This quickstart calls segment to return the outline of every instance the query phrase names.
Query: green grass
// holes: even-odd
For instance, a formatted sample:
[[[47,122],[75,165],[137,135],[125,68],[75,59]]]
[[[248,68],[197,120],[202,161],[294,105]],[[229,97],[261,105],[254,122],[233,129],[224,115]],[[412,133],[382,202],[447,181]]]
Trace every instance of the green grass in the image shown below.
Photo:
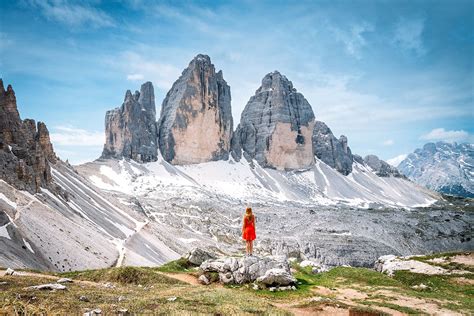
[[[176,272],[174,273],[181,272],[192,272],[196,266],[188,261],[186,258],[181,258],[167,263],[155,269],[162,272]]]
[[[385,307],[410,315],[426,315],[426,313],[424,313],[419,310],[411,308],[405,306],[401,306],[399,305],[386,302],[371,301],[365,300],[366,301],[362,301],[359,303],[369,306],[376,306]]]
[[[155,272],[153,268],[137,267],[119,267],[117,268],[79,271],[73,272],[67,272],[58,274],[58,276],[96,282],[109,282],[123,284],[145,285],[170,284],[179,284],[183,283],[177,280]]]

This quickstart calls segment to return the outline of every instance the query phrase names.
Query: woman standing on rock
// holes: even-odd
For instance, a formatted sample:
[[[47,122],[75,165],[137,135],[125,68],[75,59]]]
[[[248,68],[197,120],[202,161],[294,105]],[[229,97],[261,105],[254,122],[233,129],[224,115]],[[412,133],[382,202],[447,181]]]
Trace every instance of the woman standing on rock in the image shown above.
[[[243,219],[242,234],[243,239],[246,241],[246,255],[251,256],[253,255],[253,242],[256,238],[255,225],[255,217],[252,212],[252,210],[250,207],[246,207],[246,212]]]

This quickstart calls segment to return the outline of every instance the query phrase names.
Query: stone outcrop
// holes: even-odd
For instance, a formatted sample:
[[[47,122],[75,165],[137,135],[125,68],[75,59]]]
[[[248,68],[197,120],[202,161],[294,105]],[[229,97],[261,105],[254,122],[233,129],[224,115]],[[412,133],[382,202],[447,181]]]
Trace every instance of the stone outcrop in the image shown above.
[[[353,157],[350,149],[347,144],[347,137],[342,134],[338,140],[326,124],[320,121],[316,121],[312,136],[313,150],[315,156],[328,165],[345,175],[347,175],[352,172]]]
[[[187,254],[186,254],[185,258],[191,263],[197,266],[201,265],[204,261],[212,259],[215,259],[216,257],[215,255],[207,251],[200,248],[194,248]]]
[[[208,55],[198,55],[193,59],[177,81],[173,85],[163,101],[159,123],[159,147],[165,160],[175,165],[192,164],[224,159],[228,159],[233,125],[231,110],[231,98],[230,89],[223,77],[222,71],[217,72]]]
[[[60,189],[53,182],[50,164],[55,164],[57,160],[50,139],[48,130],[45,124],[41,122],[35,123],[35,121],[30,119],[21,120],[17,105],[15,93],[10,84],[5,91],[2,79],[0,79],[0,178],[17,188],[21,190],[26,190],[32,193],[39,192],[41,187],[50,189],[54,192],[60,192]]]
[[[240,284],[254,282],[259,278],[265,285],[270,285],[270,280],[274,280],[276,284],[272,285],[288,285],[293,280],[292,277],[289,264],[286,256],[269,256],[265,257],[251,256],[249,257],[226,257],[208,260],[201,264],[200,269],[204,274],[212,272],[217,272],[219,275],[219,282],[226,284]],[[279,279],[283,283],[276,283]]]
[[[153,84],[150,82],[146,82],[141,87],[140,92],[136,91],[132,96],[130,89],[126,92],[123,104],[118,108],[106,112],[105,123],[106,142],[103,149],[102,158],[127,158],[135,160],[139,162],[148,162],[157,160],[157,141],[156,118],[156,111]]]
[[[376,174],[381,177],[387,177],[391,176],[405,178],[405,176],[400,173],[397,168],[394,167],[390,165],[386,162],[380,159],[375,155],[369,155],[364,158],[364,160],[365,164],[375,171]]]
[[[291,81],[277,71],[265,75],[262,84],[248,102],[242,114],[240,123],[235,133],[232,141],[233,157],[237,160],[241,159],[242,150],[247,159],[254,159],[262,166],[282,170],[303,169],[312,166],[314,162],[312,147],[312,135],[315,117],[310,105],[301,93],[297,92]]]

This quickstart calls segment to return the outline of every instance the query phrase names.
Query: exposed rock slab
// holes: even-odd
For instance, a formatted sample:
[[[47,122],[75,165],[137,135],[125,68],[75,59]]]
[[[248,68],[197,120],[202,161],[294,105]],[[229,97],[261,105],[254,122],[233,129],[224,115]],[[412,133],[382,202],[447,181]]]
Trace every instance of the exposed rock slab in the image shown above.
[[[106,141],[102,155],[102,158],[128,158],[133,159],[139,162],[148,162],[157,160],[157,147],[156,113],[154,93],[154,89],[151,82],[146,82],[141,87],[140,92],[136,91],[133,95],[130,90],[127,91],[122,106],[113,110],[107,111],[105,118],[105,127]]]
[[[183,72],[179,79],[175,82],[163,101],[159,123],[159,147],[165,160],[177,165],[192,164],[224,159],[228,158],[233,127],[231,108],[231,98],[230,89],[223,77],[222,71],[217,72],[208,55],[197,55]]]
[[[248,102],[242,114],[240,123],[235,133],[232,141],[233,155],[237,161],[241,158],[242,150],[249,159],[254,159],[262,166],[281,170],[304,169],[313,165],[314,161],[311,141],[314,124],[314,114],[310,105],[301,93],[297,92],[291,81],[277,71],[265,75],[262,84]]]
[[[324,122],[316,121],[312,136],[313,149],[314,155],[328,165],[345,175],[347,175],[352,172],[353,155],[347,144],[347,137],[342,134],[338,140],[329,128]]]

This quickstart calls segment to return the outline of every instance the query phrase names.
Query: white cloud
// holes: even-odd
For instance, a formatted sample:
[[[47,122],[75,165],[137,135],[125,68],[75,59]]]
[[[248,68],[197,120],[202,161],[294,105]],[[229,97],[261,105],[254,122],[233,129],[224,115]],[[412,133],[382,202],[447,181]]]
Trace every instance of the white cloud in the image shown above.
[[[105,142],[105,137],[104,132],[93,131],[89,131],[82,129],[72,127],[62,126],[58,126],[53,128],[53,132],[50,133],[51,140],[54,146],[72,146],[76,147],[95,146],[103,146]]]
[[[393,158],[387,160],[387,163],[395,167],[399,167],[397,166],[409,155],[405,154],[401,154]]]
[[[391,139],[387,139],[389,140],[386,140],[382,142],[382,145],[386,146],[390,146],[394,144],[394,141]]]
[[[110,27],[115,26],[115,21],[111,16],[99,9],[93,7],[83,2],[79,2],[73,3],[67,0],[30,0],[29,3],[34,8],[39,10],[48,20],[52,20],[73,27],[85,26],[100,27]]]
[[[139,81],[144,80],[144,76],[145,75],[136,73],[134,74],[128,74],[127,76],[127,80],[132,81]]]
[[[446,130],[443,128],[436,128],[428,133],[421,136],[420,139],[424,140],[435,141],[458,142],[468,141],[472,141],[474,137],[467,132],[463,130]]]
[[[166,91],[170,89],[174,81],[178,79],[181,73],[180,69],[171,64],[156,62],[157,58],[149,59],[143,55],[132,51],[128,51],[121,54],[115,59],[111,61],[114,67],[118,67],[124,71],[128,72],[127,79],[131,81],[149,80],[157,87],[166,90]]]
[[[335,26],[329,27],[334,34],[337,41],[342,42],[345,46],[347,53],[357,58],[361,58],[360,50],[366,45],[366,41],[363,35],[365,33],[374,31],[374,26],[366,22],[361,23],[352,25],[349,30],[344,30],[340,28],[334,27]]]
[[[393,43],[399,46],[403,49],[409,51],[414,51],[417,55],[422,55],[426,53],[426,48],[424,47],[422,37],[424,29],[424,19],[410,19],[401,18],[395,27],[395,32],[393,40]]]

